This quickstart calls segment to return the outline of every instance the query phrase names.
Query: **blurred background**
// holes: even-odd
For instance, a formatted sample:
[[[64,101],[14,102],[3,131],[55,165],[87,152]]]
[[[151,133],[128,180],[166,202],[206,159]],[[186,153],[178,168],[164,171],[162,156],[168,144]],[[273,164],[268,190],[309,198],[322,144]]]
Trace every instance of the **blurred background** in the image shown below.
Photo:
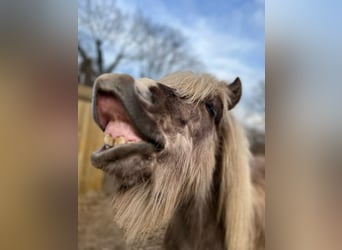
[[[138,12],[153,23],[170,26],[181,31],[187,42],[187,51],[200,63],[196,65],[222,79],[230,81],[238,74],[243,81],[244,95],[235,115],[244,123],[261,120],[257,112],[252,111],[257,105],[248,106],[252,96],[259,92],[253,88],[264,81],[256,72],[264,73],[255,62],[255,52],[263,57],[266,46],[266,131],[267,170],[266,193],[266,249],[289,250],[340,250],[342,245],[342,197],[341,193],[342,167],[342,118],[341,113],[342,45],[342,2],[338,0],[278,0],[266,1],[265,7],[256,1],[185,1],[162,2],[158,1],[128,1],[116,2],[124,15],[133,15]],[[87,2],[42,0],[0,0],[0,114],[0,150],[1,154],[0,197],[0,249],[45,249],[124,249],[119,237],[113,240],[113,229],[107,227],[110,216],[106,216],[107,210],[99,210],[99,204],[108,204],[106,198],[98,200],[97,186],[103,185],[95,180],[87,192],[88,199],[82,203],[83,195],[77,196],[80,186],[77,170],[83,158],[85,164],[89,160],[88,156],[98,145],[92,145],[88,152],[80,150],[80,122],[80,117],[87,119],[80,110],[80,103],[87,107],[88,92],[80,73],[81,58],[77,43],[80,38],[80,20],[77,16],[81,4]],[[261,42],[264,32],[263,24],[258,23],[258,10],[265,11],[266,40]],[[92,60],[96,60],[94,40],[89,40],[90,47],[84,49]],[[139,78],[142,71],[117,68],[116,72],[125,72]],[[113,61],[103,57],[108,67]],[[92,228],[82,226],[92,224],[97,225]],[[102,244],[96,244],[97,238],[101,239]],[[210,51],[212,56],[202,56]],[[203,17],[201,23],[197,17]],[[227,53],[230,57],[221,57]]]
[[[228,83],[234,80],[237,76],[241,78],[243,86],[243,96],[234,113],[246,130],[250,140],[252,153],[263,157],[265,153],[265,57],[264,0],[227,1],[223,0],[214,1],[176,0],[146,0],[142,1],[124,0],[78,0],[78,156],[79,228],[79,249],[120,249],[125,247],[119,230],[109,223],[112,218],[110,208],[111,178],[91,166],[89,159],[91,153],[103,144],[103,134],[96,126],[91,117],[91,88],[96,77],[104,73],[126,73],[136,78],[143,77],[158,79],[167,74],[179,71],[190,71],[202,73],[209,73]]]

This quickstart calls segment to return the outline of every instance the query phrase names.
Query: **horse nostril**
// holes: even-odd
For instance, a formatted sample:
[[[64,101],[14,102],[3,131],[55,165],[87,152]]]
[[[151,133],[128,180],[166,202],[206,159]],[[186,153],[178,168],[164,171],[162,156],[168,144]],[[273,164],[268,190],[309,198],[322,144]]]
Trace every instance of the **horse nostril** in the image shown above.
[[[136,86],[135,88],[138,95],[142,95],[142,94],[139,88]]]
[[[145,88],[141,89],[137,86],[134,88],[136,89],[136,93],[146,101],[151,102],[149,103],[153,103],[154,100],[151,93],[148,88]]]

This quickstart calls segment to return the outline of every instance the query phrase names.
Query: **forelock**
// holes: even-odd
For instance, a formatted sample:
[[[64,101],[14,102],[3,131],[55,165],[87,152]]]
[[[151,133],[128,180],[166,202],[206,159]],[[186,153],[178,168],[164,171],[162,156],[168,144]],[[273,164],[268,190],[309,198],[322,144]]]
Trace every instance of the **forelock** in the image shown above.
[[[178,95],[184,98],[188,101],[192,103],[197,103],[206,99],[209,99],[215,96],[218,96],[224,104],[229,102],[228,91],[226,83],[218,80],[211,75],[207,74],[195,74],[191,72],[178,72],[166,76],[159,80],[159,82],[168,86],[174,89]]]

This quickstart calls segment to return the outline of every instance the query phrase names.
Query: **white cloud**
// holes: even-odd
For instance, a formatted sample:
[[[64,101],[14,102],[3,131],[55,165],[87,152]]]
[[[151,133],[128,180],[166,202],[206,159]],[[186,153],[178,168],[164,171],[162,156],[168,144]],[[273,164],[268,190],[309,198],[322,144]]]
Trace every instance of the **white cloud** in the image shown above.
[[[186,13],[191,16],[192,22],[185,22],[180,16],[174,16],[163,2],[159,1],[153,1],[153,3],[148,9],[144,9],[152,19],[161,23],[165,23],[182,31],[189,41],[190,46],[193,51],[206,66],[206,71],[223,80],[232,81],[237,75],[242,79],[244,90],[244,95],[242,99],[242,103],[250,96],[254,86],[259,82],[264,79],[264,70],[263,59],[258,66],[249,61],[249,58],[260,56],[260,51],[264,49],[264,43],[263,34],[259,34],[255,38],[246,31],[246,25],[254,31],[263,31],[264,23],[264,0],[255,0],[255,4],[249,6],[249,9],[245,6],[241,9],[234,9],[229,17],[229,26],[219,25],[217,20],[209,19],[205,16],[196,15],[196,13]],[[262,116],[258,114],[251,114],[247,121],[245,119],[248,112],[243,105],[240,105],[236,112],[241,113],[240,117],[248,123],[260,126],[260,120]],[[137,7],[129,1],[120,0],[119,4],[127,11],[133,12]],[[147,6],[150,2],[147,0]]]
[[[193,23],[191,27],[178,27],[181,29],[188,35],[191,45],[196,53],[205,64],[208,72],[223,80],[232,81],[238,76],[241,78],[243,85],[243,92],[244,94],[241,100],[242,105],[238,105],[234,113],[241,122],[250,126],[254,126],[264,131],[264,118],[263,114],[251,113],[246,109],[245,101],[252,96],[253,87],[259,82],[264,79],[264,67],[255,68],[242,58],[258,48],[257,42],[239,37],[235,37],[227,33],[217,31],[201,20],[197,22]]]

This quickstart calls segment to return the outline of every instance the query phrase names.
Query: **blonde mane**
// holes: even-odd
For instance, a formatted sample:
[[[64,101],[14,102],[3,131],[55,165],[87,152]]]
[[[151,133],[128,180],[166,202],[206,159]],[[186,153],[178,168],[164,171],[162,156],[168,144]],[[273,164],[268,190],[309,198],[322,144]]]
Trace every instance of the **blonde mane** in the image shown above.
[[[180,96],[187,98],[190,102],[194,103],[204,100],[213,96],[219,96],[223,104],[225,112],[224,112],[220,126],[222,161],[220,181],[218,219],[223,221],[225,229],[225,240],[226,248],[230,250],[245,250],[252,249],[253,233],[253,217],[252,188],[249,163],[251,157],[247,138],[242,130],[235,120],[229,113],[227,108],[230,102],[230,93],[225,82],[220,82],[214,77],[208,74],[196,75],[190,72],[182,72],[169,75],[159,81],[164,84],[168,85],[176,90]]]
[[[196,103],[212,97],[215,96],[219,96],[222,100],[226,100],[223,105],[227,105],[230,103],[229,92],[228,88],[224,82],[220,82],[213,76],[209,74],[201,74],[197,75],[191,72],[180,72],[168,75],[159,80],[160,82],[174,89],[178,94],[186,99],[190,103]],[[226,108],[226,106],[223,107]]]

